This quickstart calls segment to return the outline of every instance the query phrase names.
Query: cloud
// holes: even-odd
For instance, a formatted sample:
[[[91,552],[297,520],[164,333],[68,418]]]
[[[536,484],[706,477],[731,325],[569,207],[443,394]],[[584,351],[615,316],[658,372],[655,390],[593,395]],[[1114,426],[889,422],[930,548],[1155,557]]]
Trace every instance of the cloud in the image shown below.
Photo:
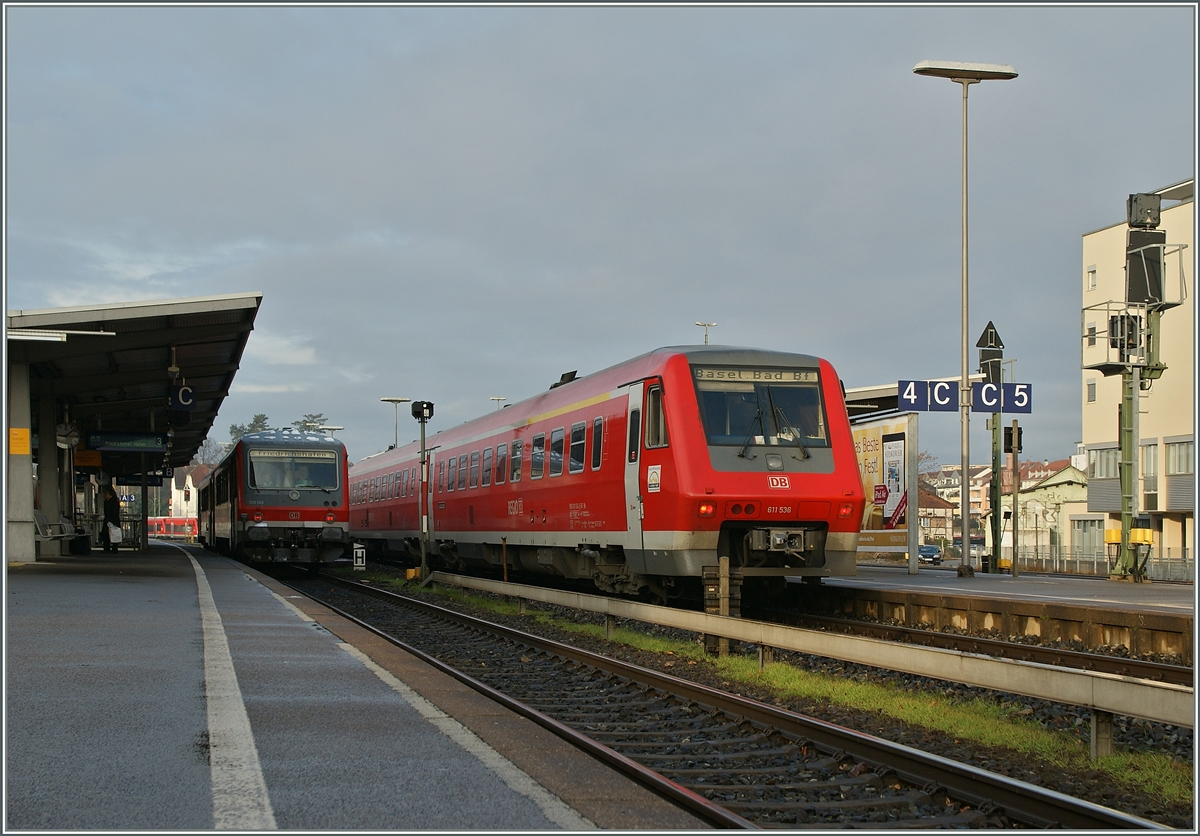
[[[923,57],[1012,63],[1019,79],[973,86],[970,96],[971,339],[992,319],[1039,397],[1026,447],[1045,459],[1067,455],[1079,434],[1079,236],[1122,219],[1124,195],[1190,177],[1194,156],[1194,10],[1184,7],[1027,7],[507,8],[14,7],[7,9],[7,292],[14,307],[259,290],[264,301],[223,415],[330,415],[357,456],[390,444],[392,414],[377,398],[394,394],[437,401],[436,425],[447,427],[489,410],[493,394],[516,401],[540,393],[565,370],[594,371],[662,345],[700,342],[695,320],[719,321],[711,341],[817,354],[832,360],[848,386],[953,375],[959,371],[960,93],[957,86],[910,72]],[[957,423],[932,416],[922,424],[922,443],[946,462],[957,458]],[[1151,155],[1111,120],[1133,103],[1153,116]],[[1153,85],[1128,70],[1128,55],[1155,55]]]

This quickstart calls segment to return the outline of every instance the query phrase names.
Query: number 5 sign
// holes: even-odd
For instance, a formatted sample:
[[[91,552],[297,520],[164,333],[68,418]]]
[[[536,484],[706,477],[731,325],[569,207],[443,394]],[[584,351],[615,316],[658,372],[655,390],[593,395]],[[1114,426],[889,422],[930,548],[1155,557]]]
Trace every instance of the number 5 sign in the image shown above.
[[[1032,410],[1032,384],[1005,383],[1001,384],[991,383],[973,383],[972,388],[972,411],[987,413],[1013,413],[1030,414]]]

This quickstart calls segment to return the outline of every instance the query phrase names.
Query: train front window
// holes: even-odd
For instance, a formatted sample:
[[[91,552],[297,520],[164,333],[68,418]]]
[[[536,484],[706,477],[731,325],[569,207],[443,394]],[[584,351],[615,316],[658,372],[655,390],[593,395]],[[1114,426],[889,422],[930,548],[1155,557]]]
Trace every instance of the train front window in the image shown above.
[[[331,491],[338,488],[338,455],[334,450],[251,449],[249,453],[249,486],[258,490],[318,490]]]
[[[753,446],[774,446],[797,447],[806,457],[808,447],[828,447],[827,424],[818,371],[814,369],[757,369],[695,366],[693,372],[702,419],[709,445],[740,446],[743,451]]]

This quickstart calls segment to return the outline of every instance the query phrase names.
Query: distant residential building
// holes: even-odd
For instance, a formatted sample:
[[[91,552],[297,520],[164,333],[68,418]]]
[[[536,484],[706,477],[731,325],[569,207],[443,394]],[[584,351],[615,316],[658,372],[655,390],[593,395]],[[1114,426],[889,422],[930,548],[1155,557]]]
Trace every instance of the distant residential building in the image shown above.
[[[1044,560],[1073,553],[1071,517],[1087,510],[1087,478],[1084,472],[1073,466],[1069,458],[1052,462],[1025,462],[1018,466],[1019,483],[1017,520],[1018,546],[1023,556],[1036,556]],[[1011,468],[1007,468],[1006,481],[1000,499],[1000,512],[1003,518],[1006,512],[1011,512],[1013,504]],[[1002,523],[1002,548],[1011,550],[1013,527],[1010,514]],[[989,524],[987,534],[988,551],[992,550],[992,532]]]
[[[1194,550],[1195,462],[1194,416],[1195,392],[1194,180],[1188,180],[1156,192],[1164,199],[1159,229],[1166,232],[1167,251],[1163,274],[1163,297],[1183,303],[1162,312],[1160,327],[1160,352],[1167,371],[1140,394],[1139,436],[1136,510],[1150,517],[1158,555],[1176,560],[1189,557]],[[1121,374],[1105,376],[1096,368],[1081,369],[1082,451],[1087,457],[1087,508],[1070,516],[1075,544],[1092,543],[1102,550],[1104,529],[1120,528],[1121,497],[1118,470],[1118,409],[1123,395]],[[1114,301],[1114,311],[1125,299],[1126,221],[1083,235],[1081,366],[1108,345],[1110,322],[1105,302]],[[1114,196],[1114,216],[1125,196]]]
[[[919,490],[919,524],[923,543],[950,543],[953,538],[953,528],[958,506],[944,499],[931,489],[926,489],[922,486]]]

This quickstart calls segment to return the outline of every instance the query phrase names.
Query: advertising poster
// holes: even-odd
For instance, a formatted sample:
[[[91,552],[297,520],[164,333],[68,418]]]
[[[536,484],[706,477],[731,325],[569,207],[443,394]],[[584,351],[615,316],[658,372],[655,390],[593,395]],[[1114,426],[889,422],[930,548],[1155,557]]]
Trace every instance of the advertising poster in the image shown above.
[[[909,518],[907,490],[910,476],[908,472],[910,414],[852,424],[854,444],[864,492],[868,500],[865,506],[858,552],[909,552],[907,522]]]

